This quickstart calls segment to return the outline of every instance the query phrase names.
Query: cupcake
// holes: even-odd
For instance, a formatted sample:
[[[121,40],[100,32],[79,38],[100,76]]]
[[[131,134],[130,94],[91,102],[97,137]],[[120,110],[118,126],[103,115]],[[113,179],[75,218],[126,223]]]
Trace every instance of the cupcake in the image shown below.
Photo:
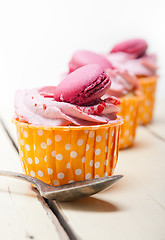
[[[106,95],[111,96],[120,97],[121,102],[120,107],[121,110],[119,114],[124,119],[124,123],[121,127],[120,149],[125,148],[132,146],[134,141],[137,123],[137,117],[139,109],[139,104],[141,99],[141,95],[139,90],[138,90],[140,86],[137,78],[130,74],[129,74],[127,70],[117,70],[118,66],[116,63],[123,62],[125,59],[125,53],[119,55],[119,57],[113,54],[112,62],[107,56],[95,53],[90,51],[81,50],[74,53],[69,63],[69,72],[73,71],[83,65],[90,63],[98,63],[105,71],[110,77],[112,82],[111,87],[107,90]],[[132,59],[132,54],[128,56]]]
[[[70,183],[74,181],[78,181],[112,175],[114,171],[118,158],[120,127],[123,121],[122,118],[117,116],[119,109],[120,100],[110,97],[102,99],[102,97],[110,86],[111,82],[110,78],[98,64],[91,64],[80,68],[64,78],[57,87],[53,86],[48,86],[40,88],[28,90],[18,90],[15,95],[15,114],[14,121],[16,125],[18,138],[20,158],[25,173],[35,177],[49,184],[57,186]]]
[[[141,102],[143,98],[143,96],[139,89],[139,83],[137,79],[131,75],[126,71],[121,71],[117,69],[115,69],[107,71],[111,79],[111,87],[107,89],[105,96],[105,97],[112,96],[110,95],[120,98],[121,102],[120,107],[120,111],[119,115],[124,119],[124,123],[121,127],[121,131],[119,148],[121,149],[131,147],[134,143],[137,125],[138,116],[139,108]]]
[[[157,63],[156,55],[147,53],[148,45],[146,41],[142,39],[132,39],[120,43],[114,46],[111,51],[107,57],[113,65],[114,67],[119,69],[122,71],[127,70],[130,74],[138,79],[140,84],[140,88],[144,95],[144,99],[141,103],[139,111],[138,120],[139,124],[144,124],[148,123],[152,121],[154,108],[156,86],[158,77],[156,73],[157,69]]]
[[[91,64],[97,64],[101,66],[105,71],[108,69],[113,69],[113,67],[109,60],[107,60],[105,56],[102,55],[91,51],[84,50],[80,50],[75,52],[74,53],[71,59],[68,64],[69,72],[70,73],[79,68],[86,65]]]

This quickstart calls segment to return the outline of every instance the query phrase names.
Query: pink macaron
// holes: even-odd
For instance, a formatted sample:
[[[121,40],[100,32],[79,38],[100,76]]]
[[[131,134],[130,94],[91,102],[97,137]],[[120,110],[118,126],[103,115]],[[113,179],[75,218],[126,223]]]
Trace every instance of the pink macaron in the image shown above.
[[[69,63],[69,73],[73,72],[75,70],[80,67],[90,64],[99,64],[104,70],[108,69],[112,69],[113,67],[111,63],[103,56],[100,54],[95,53],[90,51],[82,50],[78,51],[76,51],[73,55]]]
[[[110,86],[111,82],[110,78],[109,77],[101,66],[97,64],[90,64],[79,68],[65,77],[56,88],[54,92],[54,99],[57,101],[67,102],[73,104],[80,105],[78,106],[85,105],[89,105],[91,104],[100,98],[106,91]]]
[[[146,50],[148,47],[148,45],[146,41],[142,39],[129,39],[131,40],[127,40],[115,45],[110,52],[112,53],[119,52],[123,52],[131,54],[135,54],[137,56],[135,57],[140,57],[144,55],[146,51]]]

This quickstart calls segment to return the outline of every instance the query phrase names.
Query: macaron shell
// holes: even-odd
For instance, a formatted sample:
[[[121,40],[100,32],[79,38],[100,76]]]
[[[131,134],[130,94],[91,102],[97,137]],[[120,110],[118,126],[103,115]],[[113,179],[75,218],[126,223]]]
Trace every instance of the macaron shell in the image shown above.
[[[54,94],[54,99],[57,101],[72,102],[70,101],[74,98],[83,91],[92,85],[104,72],[104,70],[97,64],[91,64],[82,67],[73,72],[64,78],[56,88]],[[104,83],[100,83],[102,84],[101,89],[102,87],[102,91],[95,91],[95,92],[95,96],[91,96],[92,100],[97,97],[98,98],[102,95],[103,95],[106,90],[110,85],[110,80],[108,77],[108,82],[107,82],[104,87]]]
[[[146,50],[148,47],[148,46],[147,42],[143,39],[129,39],[131,40],[127,40],[115,45],[112,49],[111,52],[112,53],[121,51],[122,52],[128,53],[131,54],[137,54],[137,58],[138,57],[144,54]]]
[[[104,70],[107,69],[112,69],[113,67],[112,65],[105,57],[100,54],[95,53],[90,51],[82,50],[80,51],[76,51],[73,55],[71,61],[69,63],[69,72],[71,72],[75,70],[80,67],[84,66],[88,64],[99,64]]]

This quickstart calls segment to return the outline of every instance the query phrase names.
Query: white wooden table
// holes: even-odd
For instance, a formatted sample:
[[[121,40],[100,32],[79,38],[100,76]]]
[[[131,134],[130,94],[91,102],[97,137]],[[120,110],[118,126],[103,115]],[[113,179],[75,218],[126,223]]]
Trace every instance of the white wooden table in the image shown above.
[[[119,151],[119,159],[115,174],[123,174],[124,178],[118,183],[110,189],[103,192],[87,198],[77,200],[73,202],[61,203],[53,201],[45,202],[31,187],[28,183],[0,176],[0,239],[15,239],[19,240],[28,239],[85,239],[106,239],[121,240],[119,239],[150,240],[165,239],[165,113],[164,109],[165,99],[156,102],[155,117],[153,123],[146,126],[138,126],[134,148]],[[16,143],[16,137],[15,128],[11,122],[13,109],[1,109],[0,115],[3,121],[4,125],[0,124],[0,169],[22,172],[17,151],[13,145],[10,138]]]

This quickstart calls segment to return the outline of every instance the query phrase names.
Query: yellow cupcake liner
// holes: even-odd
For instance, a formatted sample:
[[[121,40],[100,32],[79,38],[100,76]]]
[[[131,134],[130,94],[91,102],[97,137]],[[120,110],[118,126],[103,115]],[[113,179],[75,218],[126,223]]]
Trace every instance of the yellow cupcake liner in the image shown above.
[[[74,181],[78,181],[112,175],[116,166],[118,158],[120,128],[123,121],[119,116],[117,123],[89,126],[81,126],[79,127],[75,126],[53,127],[37,126],[15,121],[18,139],[20,157],[23,169],[26,174],[33,176],[49,184],[57,186],[70,183]]]
[[[133,95],[135,96],[131,96],[121,97],[120,111],[119,115],[124,119],[124,122],[122,126],[121,127],[121,131],[119,145],[119,149],[127,148],[132,146],[134,142],[136,132],[138,115],[139,107],[143,97],[140,94],[139,96]]]
[[[154,77],[140,77],[139,79],[142,93],[144,94],[144,100],[141,102],[139,110],[138,119],[138,124],[146,124],[152,121],[154,109],[155,98],[156,86],[158,78],[157,76],[152,76]]]

